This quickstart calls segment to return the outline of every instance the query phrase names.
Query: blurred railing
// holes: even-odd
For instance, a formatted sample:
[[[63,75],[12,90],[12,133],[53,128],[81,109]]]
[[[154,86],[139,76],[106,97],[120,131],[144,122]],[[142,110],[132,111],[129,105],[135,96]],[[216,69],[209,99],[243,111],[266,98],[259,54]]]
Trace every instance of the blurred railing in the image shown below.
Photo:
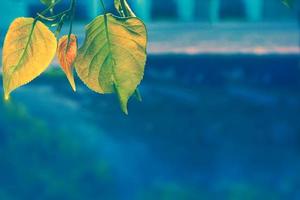
[[[128,0],[138,15],[139,16],[146,21],[164,20],[181,21],[185,22],[190,21],[196,21],[217,22],[230,19],[231,20],[248,21],[253,22],[258,21],[271,20],[276,21],[282,19],[292,19],[292,12],[287,9],[282,5],[280,0],[170,0],[166,1],[158,0]],[[1,23],[0,28],[6,27],[9,22],[14,18],[20,16],[29,16],[33,11],[31,8],[41,6],[39,0],[10,0],[8,1],[2,1],[0,9],[1,13]],[[101,12],[99,2],[99,0],[89,0],[85,1],[78,1],[79,7],[78,12],[85,12],[86,20],[90,20]],[[112,9],[113,5],[113,0],[105,0],[107,7]],[[64,5],[68,4],[67,0]]]
[[[223,20],[226,16],[226,12],[230,12],[230,10],[234,12],[243,12],[243,20],[252,22],[256,21],[269,20],[273,19],[274,20],[285,18],[291,18],[292,14],[287,9],[283,7],[280,0],[171,0],[173,3],[173,9],[175,9],[177,14],[177,20],[182,21],[204,21],[217,22]],[[140,16],[147,21],[151,21],[157,7],[162,7],[167,4],[159,0],[133,0],[131,1],[139,15]],[[234,13],[233,16],[229,16],[229,18],[238,18],[241,16],[234,16]]]

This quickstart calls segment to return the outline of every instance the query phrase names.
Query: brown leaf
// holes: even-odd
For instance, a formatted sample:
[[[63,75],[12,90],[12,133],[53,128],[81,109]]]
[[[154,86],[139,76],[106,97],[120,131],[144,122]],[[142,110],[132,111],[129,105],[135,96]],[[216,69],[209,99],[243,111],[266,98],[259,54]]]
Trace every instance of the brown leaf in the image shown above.
[[[76,89],[73,72],[73,64],[77,55],[77,37],[73,34],[71,34],[69,44],[68,43],[68,36],[66,35],[60,38],[58,45],[57,54],[59,62],[69,81],[73,90],[76,91]]]

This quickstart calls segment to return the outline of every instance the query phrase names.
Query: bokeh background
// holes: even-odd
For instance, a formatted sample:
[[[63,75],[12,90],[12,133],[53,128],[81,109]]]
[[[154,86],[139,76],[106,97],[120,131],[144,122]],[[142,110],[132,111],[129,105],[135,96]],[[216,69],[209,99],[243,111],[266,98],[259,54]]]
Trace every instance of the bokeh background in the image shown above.
[[[7,200],[151,200],[289,200],[300,200],[300,93],[299,36],[297,17],[297,5],[290,9],[277,0],[130,0],[131,4],[139,17],[145,20],[149,33],[148,58],[144,80],[140,87],[143,98],[142,104],[133,99],[129,102],[129,116],[125,116],[120,109],[115,95],[104,96],[91,92],[77,79],[78,92],[73,93],[66,79],[55,61],[48,71],[31,83],[14,92],[9,102],[0,101],[0,199]],[[33,16],[45,7],[37,0],[10,0],[0,2],[0,33],[1,45],[9,24],[17,16]],[[80,45],[84,38],[84,26],[102,11],[98,0],[78,1],[74,31],[78,35]],[[55,12],[66,9],[70,3],[66,0],[56,8]],[[107,8],[113,12],[112,0],[104,0]]]

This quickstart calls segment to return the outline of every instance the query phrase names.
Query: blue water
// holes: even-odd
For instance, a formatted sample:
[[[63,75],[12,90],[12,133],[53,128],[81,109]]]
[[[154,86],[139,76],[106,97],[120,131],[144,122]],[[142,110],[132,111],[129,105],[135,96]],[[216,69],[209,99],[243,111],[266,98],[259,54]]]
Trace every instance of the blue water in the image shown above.
[[[57,199],[152,200],[181,200],[216,199],[221,200],[300,199],[300,126],[299,122],[300,104],[300,75],[296,56],[182,56],[166,56],[150,56],[147,67],[145,80],[140,88],[143,98],[142,104],[133,99],[129,103],[129,116],[123,115],[118,105],[117,99],[114,95],[104,96],[93,93],[77,80],[78,92],[74,94],[63,76],[51,73],[45,74],[30,84],[14,92],[10,102],[0,102],[0,199],[16,200]]]

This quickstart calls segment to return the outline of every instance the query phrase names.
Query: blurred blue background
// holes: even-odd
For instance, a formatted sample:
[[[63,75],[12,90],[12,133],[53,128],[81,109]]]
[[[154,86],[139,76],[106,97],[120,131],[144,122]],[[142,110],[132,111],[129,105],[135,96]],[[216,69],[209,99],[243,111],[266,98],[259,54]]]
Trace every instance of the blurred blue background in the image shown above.
[[[130,0],[131,4],[139,17],[145,20],[149,31],[148,58],[144,80],[140,88],[143,98],[142,104],[133,99],[129,103],[129,116],[123,115],[119,108],[117,98],[113,95],[104,96],[91,92],[77,79],[78,92],[73,93],[66,79],[58,67],[56,59],[47,72],[29,84],[13,92],[10,102],[0,102],[0,200],[50,200],[54,199],[73,200],[207,200],[300,200],[300,95],[299,34],[297,22],[297,6],[289,10],[278,0]],[[45,7],[37,0],[10,0],[1,2],[0,37],[2,42],[10,22],[17,16],[33,16]],[[79,1],[74,30],[81,44],[84,38],[84,25],[101,12],[98,0]],[[68,7],[69,1],[64,1],[54,11],[58,12]],[[108,9],[113,11],[112,0],[104,0]],[[63,31],[67,31],[68,23]]]

